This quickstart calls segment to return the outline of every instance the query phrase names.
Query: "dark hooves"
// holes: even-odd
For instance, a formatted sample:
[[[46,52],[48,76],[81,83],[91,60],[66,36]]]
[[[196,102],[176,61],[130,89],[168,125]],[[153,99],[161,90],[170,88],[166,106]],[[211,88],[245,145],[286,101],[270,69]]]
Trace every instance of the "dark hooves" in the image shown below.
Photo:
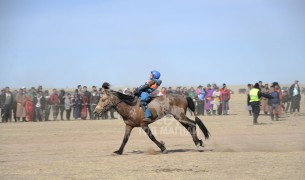
[[[162,154],[168,154],[168,151],[166,149],[162,151]]]
[[[122,155],[122,152],[118,151],[114,151],[113,154],[114,155]]]
[[[204,152],[204,147],[199,145],[197,145],[197,151],[200,152]]]

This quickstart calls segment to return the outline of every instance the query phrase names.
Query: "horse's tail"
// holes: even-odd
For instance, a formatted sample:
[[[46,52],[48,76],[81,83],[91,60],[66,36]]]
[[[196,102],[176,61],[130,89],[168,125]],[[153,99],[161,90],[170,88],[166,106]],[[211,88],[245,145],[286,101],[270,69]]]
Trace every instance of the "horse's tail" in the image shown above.
[[[210,135],[209,131],[208,130],[203,123],[198,117],[195,117],[195,122],[199,127],[203,133],[205,137],[205,139],[209,139]]]
[[[188,105],[188,107],[193,113],[195,110],[195,105],[192,98],[188,97],[186,97]]]

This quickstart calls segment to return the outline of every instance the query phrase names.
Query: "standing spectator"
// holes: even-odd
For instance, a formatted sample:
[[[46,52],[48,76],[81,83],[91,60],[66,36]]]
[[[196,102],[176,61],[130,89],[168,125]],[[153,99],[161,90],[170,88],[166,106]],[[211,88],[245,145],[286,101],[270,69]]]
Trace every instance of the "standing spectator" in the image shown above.
[[[109,111],[110,111],[110,115],[111,119],[117,119],[114,115],[115,111],[114,107],[113,109],[112,107]]]
[[[75,120],[76,120],[81,117],[80,115],[82,103],[82,99],[78,89],[75,89],[75,93],[74,93],[72,101],[73,107],[73,116]]]
[[[161,90],[158,94],[158,96],[161,96],[166,95],[167,91],[166,93],[166,88],[164,87],[163,86]]]
[[[198,97],[197,106],[197,115],[200,116],[200,115],[204,116],[204,101],[206,92],[204,91],[202,86],[200,85],[199,85],[196,90],[196,93]]]
[[[274,86],[271,86],[270,93],[270,94],[272,97],[273,98],[268,101],[269,109],[269,111],[271,119],[274,120],[274,115],[273,111],[275,111],[276,120],[278,120],[279,116],[278,109],[279,109],[278,107],[280,103],[280,100],[279,93],[276,91]]]
[[[71,114],[72,104],[73,106],[72,102],[72,98],[70,93],[67,93],[65,98],[63,99],[65,99],[65,103],[66,117],[67,120],[70,120]]]
[[[82,95],[83,90],[82,85],[78,85],[77,88],[80,95]],[[81,116],[81,106],[80,109],[78,117],[80,118]]]
[[[173,93],[175,94],[179,94],[180,96],[181,92],[181,87],[179,85]]]
[[[224,115],[228,115],[229,105],[229,101],[231,97],[230,91],[231,90],[227,89],[227,87],[225,83],[223,83],[223,88],[221,89],[221,93],[220,98],[222,105],[222,114]]]
[[[36,91],[35,87],[32,87],[26,95],[27,96],[31,97],[30,98],[30,100],[32,103],[33,104],[34,99],[36,96]],[[36,121],[36,117],[34,105],[33,106],[33,112],[31,113],[32,117],[31,115],[31,121]]]
[[[43,119],[43,113],[45,105],[45,98],[43,96],[41,91],[40,90],[37,94],[37,95],[34,99],[34,103],[33,103],[35,108],[36,118],[37,121],[42,121]]]
[[[45,103],[45,109],[44,107],[45,111],[44,115],[45,117],[45,121],[49,121],[50,112],[51,108],[50,98],[49,91],[47,90],[44,91]]]
[[[259,86],[259,89],[262,91],[264,87],[263,84],[263,82],[261,81],[258,82]]]
[[[53,92],[50,97],[50,103],[52,107],[53,114],[53,118],[55,122],[56,121],[59,113],[59,97],[57,93],[57,91],[54,87]]]
[[[44,96],[43,88],[40,84],[37,89],[37,93],[41,93],[42,96]]]
[[[188,97],[188,91],[187,87],[183,87],[181,91],[181,95],[185,96],[183,97]]]
[[[278,82],[273,82],[272,85],[274,88],[274,90],[278,92],[280,101],[281,103],[282,99],[283,94],[280,86]],[[281,106],[278,106],[279,110],[278,111],[280,115],[282,111],[282,110]]]
[[[26,96],[23,89],[22,88],[18,91],[20,92],[16,95],[17,109],[16,114],[17,120],[23,122],[21,121],[26,121],[26,115],[25,106]]]
[[[173,94],[173,91],[171,86],[169,87],[168,88],[166,92],[168,94]]]
[[[187,92],[187,96],[191,98],[192,98],[193,101],[195,105],[196,108],[197,104],[197,95],[195,90],[192,86]],[[196,114],[194,112],[190,111],[189,111],[191,116],[194,116]]]
[[[86,108],[88,109],[88,111],[90,119],[93,119],[92,115],[91,104],[90,99],[91,101],[91,95],[92,97],[91,91],[90,93],[87,89],[87,86],[84,86],[83,89],[83,95],[87,97],[87,102],[88,100]]]
[[[62,89],[61,88],[59,95],[59,104],[60,114],[61,120],[64,120],[63,116],[65,109],[65,91]]]
[[[92,95],[90,100],[91,104],[91,110],[95,110],[96,107],[100,99],[100,94],[97,90],[96,86],[92,86],[92,93],[91,93]],[[95,114],[92,115],[92,116],[94,120],[99,119],[99,116]]]
[[[83,90],[82,87],[82,86],[83,85],[78,85],[77,88],[80,94]]]
[[[248,104],[251,105],[253,114],[253,124],[256,125],[258,124],[258,119],[260,111],[260,97],[263,96],[269,98],[269,99],[273,97],[268,94],[263,94],[259,88],[259,84],[257,82],[252,89],[250,91],[248,95]]]
[[[83,93],[82,99],[81,114],[81,118],[82,120],[86,120],[88,112],[87,110],[88,102],[88,97],[84,94]]]
[[[290,106],[291,99],[287,90],[283,92],[282,102],[282,106],[283,110],[287,113]]]
[[[211,103],[213,99],[213,92],[214,90],[212,89],[210,84],[207,85],[207,86],[205,98],[206,102],[205,100],[205,109],[207,113],[207,115],[211,115],[212,106],[213,106]]]
[[[187,92],[187,96],[193,99],[194,102],[196,102],[197,98],[196,92],[194,88],[192,86]]]
[[[261,103],[260,110],[264,112],[265,115],[267,115],[269,110],[268,105],[268,98],[262,97],[261,96],[260,103]],[[265,94],[269,94],[269,85],[267,84],[264,85],[266,86],[261,86],[261,92]]]
[[[3,89],[1,89],[0,100],[0,105],[1,115],[1,119],[3,123],[3,115],[4,111],[2,101],[2,99],[5,94],[5,90]]]
[[[11,117],[11,114],[13,102],[13,95],[10,91],[9,87],[6,87],[4,93],[5,94],[2,94],[1,98],[2,104],[1,102],[2,106],[2,112],[3,110],[2,118],[2,122],[6,122],[7,123],[9,118]]]
[[[216,85],[212,96],[213,97],[213,101],[211,103],[213,107],[213,115],[216,115],[216,112],[219,116],[220,114],[220,98],[221,92],[220,92],[218,87]]]
[[[17,104],[16,97],[18,93],[18,91],[16,90],[14,90],[13,95],[13,105],[12,106],[13,114],[12,118],[13,118],[16,123],[17,121],[16,113],[17,109]]]
[[[132,93],[129,88],[125,88],[123,91],[123,94],[128,95],[132,95]]]
[[[33,102],[34,98],[36,94],[36,90],[33,86],[28,92],[26,95],[27,96],[29,96],[31,101]]]
[[[31,97],[32,96],[28,95],[27,94],[25,103],[26,117],[26,121],[29,122],[33,120],[33,116],[34,112],[33,102],[31,101]]]
[[[301,92],[300,90],[299,81],[296,80],[291,86],[289,89],[289,93],[291,98],[291,104],[290,113],[295,112],[297,109],[298,113],[300,109],[300,104],[301,96],[300,92]]]
[[[248,96],[250,91],[253,87],[253,85],[252,84],[248,84],[247,86],[246,93],[247,97],[246,110],[250,111],[249,112],[249,115],[252,116],[252,108],[250,104],[249,106],[248,100]]]

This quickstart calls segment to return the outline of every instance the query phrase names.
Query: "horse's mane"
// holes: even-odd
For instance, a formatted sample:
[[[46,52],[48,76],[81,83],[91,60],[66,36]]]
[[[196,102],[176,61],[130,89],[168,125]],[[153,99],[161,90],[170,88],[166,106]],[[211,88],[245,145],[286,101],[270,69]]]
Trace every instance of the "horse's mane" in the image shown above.
[[[111,93],[120,99],[120,100],[129,105],[135,105],[137,101],[137,98],[135,96],[123,94],[123,93],[115,91],[111,91]]]
[[[135,105],[137,101],[137,98],[135,96],[127,95],[117,91],[110,90],[111,93],[117,97],[122,101],[129,105]],[[110,88],[110,84],[106,82],[104,83],[103,83],[102,87],[105,89],[109,90]]]

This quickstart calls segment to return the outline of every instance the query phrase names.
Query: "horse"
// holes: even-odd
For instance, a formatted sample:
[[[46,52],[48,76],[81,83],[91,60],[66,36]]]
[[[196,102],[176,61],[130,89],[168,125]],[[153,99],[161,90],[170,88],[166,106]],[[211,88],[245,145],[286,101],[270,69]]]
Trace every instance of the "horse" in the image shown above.
[[[138,97],[121,93],[110,89],[110,83],[103,83],[101,90],[101,96],[99,102],[93,112],[97,115],[100,116],[112,108],[114,108],[122,117],[125,124],[125,132],[122,144],[118,150],[113,153],[116,155],[121,155],[128,140],[130,136],[131,132],[134,127],[141,127],[145,131],[148,136],[160,149],[162,153],[168,153],[164,145],[164,142],[160,142],[155,138],[150,129],[148,125],[160,119],[166,115],[170,114],[179,122],[186,128],[191,135],[196,146],[198,151],[201,152],[204,150],[204,146],[202,140],[197,137],[196,126],[197,124],[205,136],[205,140],[209,138],[210,134],[208,130],[199,118],[195,115],[195,122],[187,117],[186,114],[188,107],[193,113],[195,109],[195,105],[193,101],[190,97],[185,97],[181,95],[168,95],[153,97],[148,105],[151,110],[152,114],[151,122],[143,121],[144,117],[144,112]]]

